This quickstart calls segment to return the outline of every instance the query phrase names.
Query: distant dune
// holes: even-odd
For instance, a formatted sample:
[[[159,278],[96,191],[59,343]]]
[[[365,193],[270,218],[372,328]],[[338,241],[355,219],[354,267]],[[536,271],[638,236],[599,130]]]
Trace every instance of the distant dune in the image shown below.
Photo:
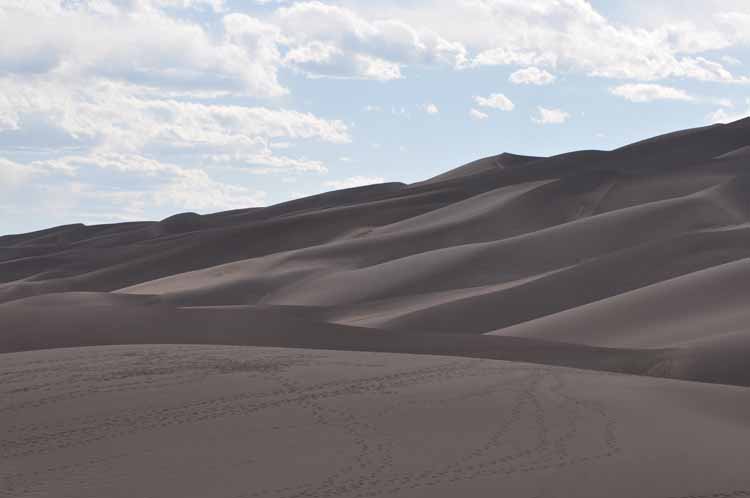
[[[744,462],[750,457],[750,283],[750,118],[739,121],[667,134],[610,151],[579,151],[546,158],[505,154],[478,160],[417,184],[390,183],[336,191],[268,207],[204,215],[181,213],[161,221],[89,226],[77,224],[0,238],[0,421],[7,430],[0,440],[0,496],[360,497],[373,496],[635,496],[712,498],[750,496],[750,478]]]

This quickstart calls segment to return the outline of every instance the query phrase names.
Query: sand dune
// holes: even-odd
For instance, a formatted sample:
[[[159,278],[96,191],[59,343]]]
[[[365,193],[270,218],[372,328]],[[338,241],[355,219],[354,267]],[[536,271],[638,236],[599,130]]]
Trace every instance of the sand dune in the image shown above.
[[[750,258],[732,262],[691,273],[537,320],[527,322],[499,331],[504,334],[534,337],[548,337],[553,335],[557,339],[580,343],[613,346],[640,347],[671,347],[709,339],[724,333],[744,329],[742,324],[745,315],[749,312],[746,303],[750,285]],[[628,322],[613,323],[611,317],[619,309],[627,310]]]
[[[175,307],[155,297],[104,293],[65,293],[39,296],[0,304],[0,309],[6,329],[0,338],[0,354],[41,349],[124,344],[211,344],[289,347],[445,355],[512,360],[639,374],[658,368],[672,355],[662,349],[641,350],[621,348],[613,349],[524,338],[476,335],[468,341],[456,335],[414,331],[406,336],[396,332],[336,324],[321,320],[314,309],[258,306]],[[34,313],[43,308],[45,313]]]
[[[406,330],[418,323],[431,330],[474,332],[480,333],[524,322],[613,296],[657,282],[705,268],[750,256],[750,226],[729,230],[695,232],[629,248],[586,261],[536,278],[523,281],[515,285],[458,298],[449,303],[439,303],[387,322],[377,321],[369,322],[375,326]],[[615,280],[606,277],[613,267],[620,269],[623,275]],[[472,313],[471,324],[463,324],[460,318],[467,313]],[[644,272],[643,260],[649,260],[653,266]],[[501,314],[497,314],[497,309],[506,310]]]
[[[718,275],[720,265],[750,257],[747,222],[750,214],[750,180],[743,151],[750,146],[749,120],[668,134],[611,151],[579,151],[546,158],[503,154],[471,163],[413,186],[394,183],[336,191],[265,208],[204,215],[184,212],[161,221],[90,226],[70,225],[23,235],[0,236],[0,314],[22,327],[26,317],[16,309],[65,309],[72,324],[79,314],[95,328],[97,322],[87,309],[101,308],[105,293],[111,293],[109,332],[113,342],[130,327],[126,314],[168,314],[158,323],[167,323],[174,316],[210,316],[218,322],[213,334],[240,333],[238,316],[264,309],[306,309],[300,321],[320,327],[368,329],[383,332],[453,334],[464,339],[483,333],[603,346],[642,348],[680,348],[690,341],[737,332],[718,325],[726,317],[710,295],[691,305],[691,326],[682,328],[685,341],[671,340],[675,319],[663,314],[686,306],[684,294],[712,283],[740,304],[745,288],[726,286]],[[66,293],[74,293],[66,306],[25,298],[53,294],[52,301],[61,301]],[[125,295],[152,296],[153,306],[127,300]],[[146,326],[138,336],[160,335],[160,327]],[[52,334],[52,320],[36,335]],[[697,284],[694,275],[705,274],[707,283]],[[679,291],[673,290],[674,282],[685,282]]]
[[[542,158],[531,156],[525,156],[507,153],[503,153],[498,155],[484,158],[471,162],[422,182],[416,183],[419,185],[426,185],[474,175],[487,172],[498,171],[511,167],[532,162]]]
[[[190,323],[216,323],[211,334],[241,335],[246,325],[254,317],[274,309],[273,320],[291,319],[319,330],[368,330],[398,338],[418,334],[447,334],[465,342],[482,333],[600,346],[639,348],[688,348],[692,342],[743,332],[738,317],[745,287],[726,285],[720,265],[749,258],[750,181],[744,152],[750,145],[750,119],[669,134],[611,151],[579,151],[546,158],[506,154],[482,159],[412,186],[394,183],[336,191],[265,208],[204,215],[182,213],[157,222],[89,226],[73,225],[0,238],[0,314],[15,330],[3,331],[2,342],[17,341],[20,328],[42,348],[42,336],[57,337],[56,345],[77,346],[76,334],[60,334],[53,317],[86,330],[103,329],[107,344],[166,336],[173,342],[211,341],[193,334]],[[690,302],[690,326],[682,327],[668,311],[685,309],[688,294],[712,285],[728,297],[715,302],[716,294]],[[89,310],[106,307],[107,324]],[[29,309],[47,309],[46,317],[29,316]],[[151,321],[137,332],[128,331],[134,323]],[[672,338],[679,327],[684,341]],[[51,294],[48,299],[24,299]]]
[[[453,497],[457,496],[534,498],[539,496],[688,498],[742,497],[750,495],[746,458],[749,441],[750,392],[746,389],[497,361],[443,357],[282,349],[163,345],[86,348],[6,354],[0,367],[3,395],[0,399],[1,496],[61,496],[83,498],[150,496],[210,497]]]
[[[748,496],[750,349],[750,118],[739,121],[667,134],[610,151],[587,150],[546,157],[503,154],[481,159],[416,184],[389,183],[330,192],[272,206],[210,214],[180,213],[160,221],[87,226],[76,224],[0,238],[0,419],[0,496],[330,497],[407,496],[633,496],[714,498]]]
[[[717,156],[717,159],[726,159],[747,158],[750,154],[750,146],[744,146],[734,150]]]

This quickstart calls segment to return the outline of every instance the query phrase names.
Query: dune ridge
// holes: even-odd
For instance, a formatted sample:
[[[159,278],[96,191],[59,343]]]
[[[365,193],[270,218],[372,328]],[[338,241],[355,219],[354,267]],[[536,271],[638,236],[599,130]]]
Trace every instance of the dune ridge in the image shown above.
[[[578,151],[545,158],[505,153],[475,161],[414,185],[390,183],[329,192],[272,206],[210,214],[180,213],[162,220],[89,226],[78,223],[0,239],[0,498],[130,498],[134,496],[244,498],[498,497],[529,498],[730,498],[750,497],[750,389],[750,162],[750,119],[662,135],[611,151]]]
[[[750,259],[750,118],[730,123],[671,133],[609,151],[577,151],[546,158],[505,153],[481,159],[416,184],[389,183],[329,192],[272,206],[205,215],[184,212],[161,221],[88,226],[77,224],[0,238],[0,319],[6,325],[0,333],[0,352],[14,352],[57,347],[151,343],[233,344],[455,355],[544,363],[750,386],[750,375],[741,358],[750,351],[750,331],[746,325],[747,270]]]

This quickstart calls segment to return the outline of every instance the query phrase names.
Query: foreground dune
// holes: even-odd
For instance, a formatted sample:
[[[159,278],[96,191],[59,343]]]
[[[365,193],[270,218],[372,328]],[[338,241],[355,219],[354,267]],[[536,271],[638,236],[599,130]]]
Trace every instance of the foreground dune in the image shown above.
[[[453,497],[457,496],[530,498],[542,496],[600,497],[709,498],[750,496],[746,459],[750,438],[750,392],[742,388],[683,382],[499,361],[390,354],[211,346],[122,346],[39,351],[4,355],[0,371],[3,393],[0,403],[0,453],[2,457],[0,496],[64,496],[82,498],[151,496],[191,498],[290,497]]]

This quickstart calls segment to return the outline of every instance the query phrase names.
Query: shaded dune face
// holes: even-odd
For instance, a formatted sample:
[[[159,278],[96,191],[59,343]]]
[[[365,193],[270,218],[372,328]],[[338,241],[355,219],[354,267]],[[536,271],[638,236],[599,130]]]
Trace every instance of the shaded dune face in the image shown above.
[[[482,357],[750,386],[750,370],[744,360],[750,352],[747,304],[750,286],[750,118],[732,123],[672,133],[609,151],[580,151],[547,158],[507,154],[481,159],[416,184],[389,183],[332,192],[268,207],[205,215],[181,213],[161,221],[91,226],[75,224],[0,239],[0,352],[13,352],[48,348],[124,344],[187,343],[278,346]]]

